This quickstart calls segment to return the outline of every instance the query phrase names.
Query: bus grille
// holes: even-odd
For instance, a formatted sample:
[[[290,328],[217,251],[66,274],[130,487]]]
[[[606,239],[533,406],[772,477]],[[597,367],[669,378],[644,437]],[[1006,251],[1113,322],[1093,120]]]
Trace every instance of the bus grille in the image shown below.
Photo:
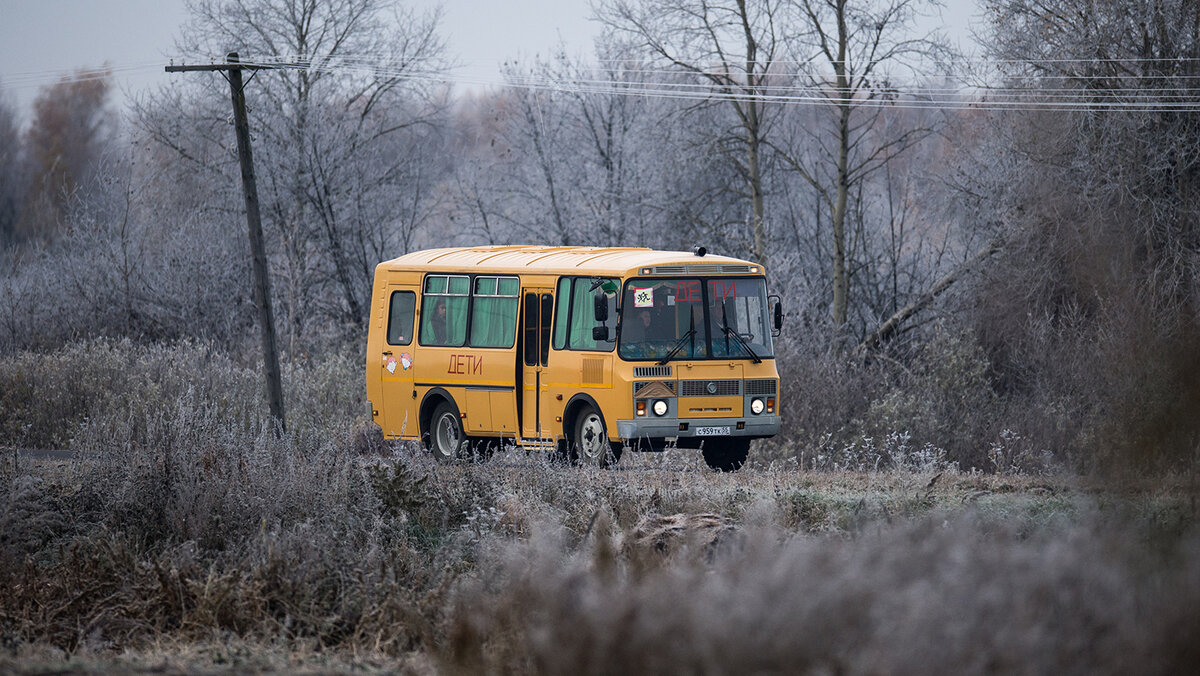
[[[772,379],[745,380],[746,395],[772,395],[776,394],[776,380]]]
[[[685,380],[680,382],[680,396],[735,396],[741,394],[741,380]],[[713,386],[711,392],[709,387],[710,383]]]
[[[672,367],[669,365],[664,365],[660,366],[634,366],[634,378],[655,378],[670,377],[672,373]]]

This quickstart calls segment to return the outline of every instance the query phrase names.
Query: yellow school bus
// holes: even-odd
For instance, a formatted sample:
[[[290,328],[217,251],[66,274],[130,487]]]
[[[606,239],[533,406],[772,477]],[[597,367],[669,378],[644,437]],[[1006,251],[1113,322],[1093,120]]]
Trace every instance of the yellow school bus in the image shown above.
[[[768,296],[763,266],[741,259],[709,255],[699,246],[691,253],[632,248],[489,246],[418,251],[380,264],[375,269],[366,363],[366,383],[373,419],[390,439],[420,439],[438,460],[450,460],[476,449],[508,442],[527,449],[553,450],[575,462],[605,466],[618,460],[623,450],[661,450],[669,444],[700,450],[710,468],[735,471],[746,461],[750,440],[776,435],[780,428],[779,383],[771,337],[778,336],[782,315],[777,296]]]

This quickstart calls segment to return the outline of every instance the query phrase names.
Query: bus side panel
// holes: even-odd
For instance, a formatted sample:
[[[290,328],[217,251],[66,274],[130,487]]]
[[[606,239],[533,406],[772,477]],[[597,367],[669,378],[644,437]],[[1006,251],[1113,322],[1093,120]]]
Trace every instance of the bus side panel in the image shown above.
[[[464,428],[469,435],[489,433],[493,431],[493,424],[491,412],[491,391],[467,387],[462,406],[467,416],[464,420]]]
[[[451,393],[463,418],[464,431],[473,436],[494,435],[513,436],[516,431],[516,396],[514,384],[516,358],[514,349],[489,349],[465,347],[417,347],[415,354],[415,378],[421,396],[432,387],[442,387]]]
[[[568,438],[574,433],[564,405],[577,394],[587,394],[600,406],[611,440],[617,440],[616,420],[623,415],[630,415],[631,406],[627,388],[617,392],[614,387],[613,371],[615,358],[613,353],[570,350],[551,350],[547,379],[549,387],[543,399],[544,426]]]
[[[518,424],[516,408],[516,389],[509,391],[493,391],[489,393],[491,410],[492,430],[496,435],[508,438],[515,438],[517,434]]]

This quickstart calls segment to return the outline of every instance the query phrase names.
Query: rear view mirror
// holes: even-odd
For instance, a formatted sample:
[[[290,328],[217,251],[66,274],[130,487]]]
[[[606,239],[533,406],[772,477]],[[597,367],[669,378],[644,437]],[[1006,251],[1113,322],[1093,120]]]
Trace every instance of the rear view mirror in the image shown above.
[[[780,297],[776,295],[769,295],[768,302],[773,305],[772,313],[773,323],[772,336],[779,336],[781,332],[783,319],[782,303]]]
[[[602,323],[608,321],[608,297],[602,290],[594,295],[594,318],[597,323]]]
[[[609,327],[605,326],[595,326],[592,330],[592,340],[599,342],[606,342],[610,341],[609,332]]]

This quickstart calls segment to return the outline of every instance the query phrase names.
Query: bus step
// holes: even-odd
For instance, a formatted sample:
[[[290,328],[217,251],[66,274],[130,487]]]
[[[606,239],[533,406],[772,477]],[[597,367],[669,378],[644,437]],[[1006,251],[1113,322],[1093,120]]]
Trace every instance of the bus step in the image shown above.
[[[556,440],[547,438],[524,438],[519,441],[523,449],[530,450],[556,450],[557,446]]]

